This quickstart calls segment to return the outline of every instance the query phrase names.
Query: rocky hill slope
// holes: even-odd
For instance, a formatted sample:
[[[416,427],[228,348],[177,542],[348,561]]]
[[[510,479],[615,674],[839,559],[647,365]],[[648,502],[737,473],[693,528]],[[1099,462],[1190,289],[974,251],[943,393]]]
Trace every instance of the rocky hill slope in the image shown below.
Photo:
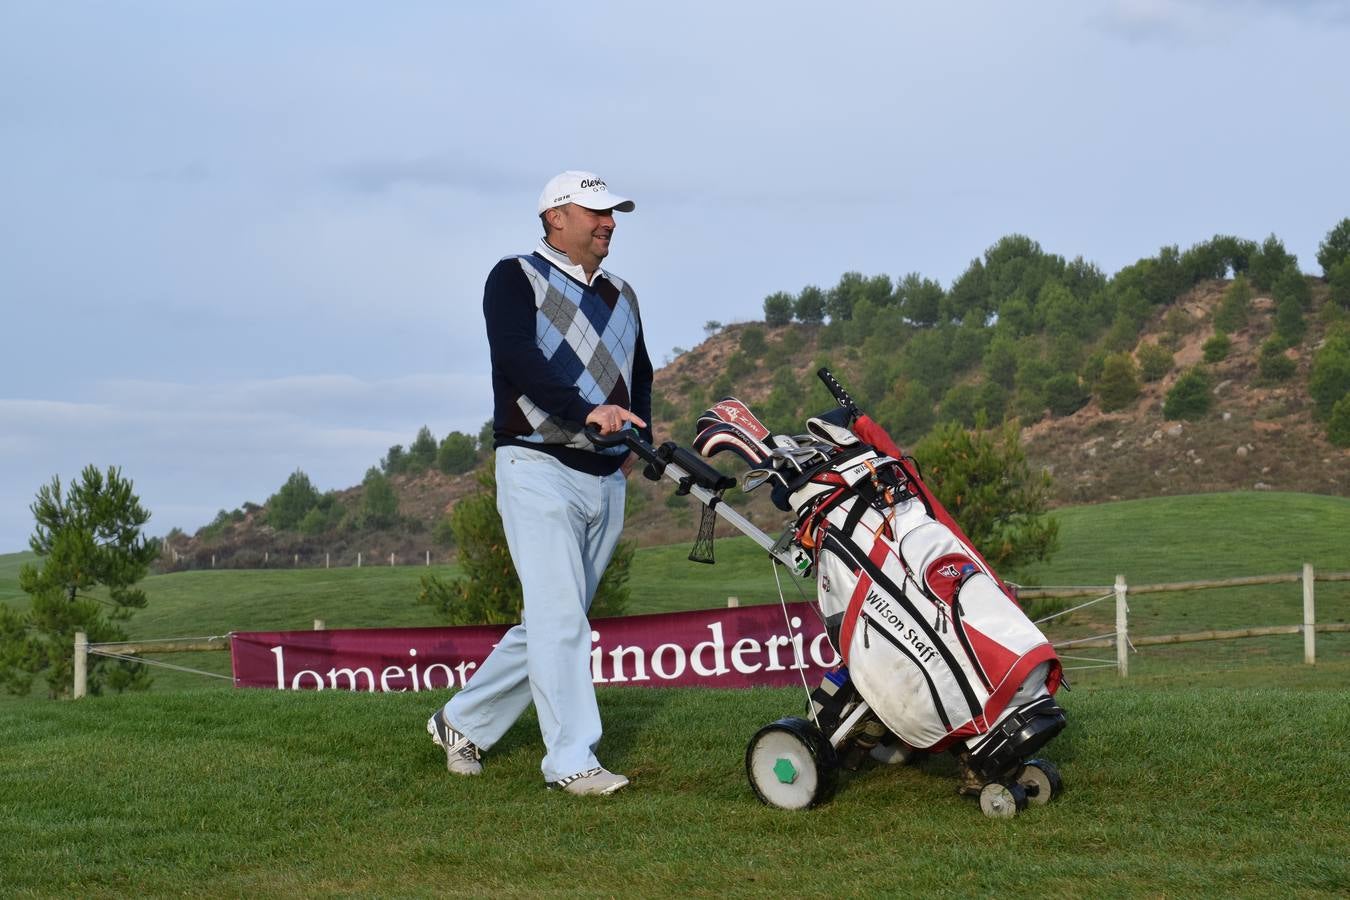
[[[1214,334],[1212,319],[1228,282],[1207,280],[1155,312],[1142,331],[1141,344],[1170,336],[1175,364],[1159,381],[1145,382],[1137,399],[1125,409],[1105,413],[1096,397],[1070,415],[1023,421],[1022,438],[1029,460],[1052,473],[1054,504],[1077,504],[1171,494],[1235,490],[1273,490],[1350,495],[1350,450],[1332,446],[1311,413],[1307,372],[1325,326],[1310,315],[1308,335],[1301,345],[1285,352],[1295,365],[1292,377],[1269,384],[1257,376],[1258,347],[1273,331],[1274,304],[1267,296],[1254,297],[1247,326],[1231,334],[1232,347],[1226,359],[1209,365],[1213,398],[1211,411],[1196,421],[1166,421],[1161,410],[1167,392],[1186,369],[1201,361],[1203,343]],[[175,541],[171,550],[180,566],[235,565],[353,564],[359,552],[366,563],[411,562],[448,558],[454,551],[432,539],[437,525],[459,499],[478,489],[476,472],[451,477],[436,471],[390,477],[404,522],[396,528],[361,532],[340,529],[316,537],[277,531],[265,524],[265,511],[254,507],[227,528]],[[702,392],[733,364],[747,328],[762,330],[769,357],[782,364],[781,348],[789,348],[801,385],[811,384],[822,326],[745,323],[726,327],[660,369],[655,378],[657,439],[690,443],[697,413],[685,395]],[[646,545],[692,540],[698,522],[696,503],[673,495],[670,481],[653,482],[632,478],[628,537]],[[774,389],[774,376],[763,361],[736,377],[732,392],[752,407],[767,401]],[[786,520],[763,496],[732,493],[727,498],[768,531],[776,532]],[[833,347],[828,353],[841,380],[861,378],[863,363],[856,348]],[[361,486],[338,492],[338,501],[352,509],[360,502]],[[1325,288],[1313,288],[1319,304],[1325,303]],[[1178,334],[1178,321],[1189,322]]]

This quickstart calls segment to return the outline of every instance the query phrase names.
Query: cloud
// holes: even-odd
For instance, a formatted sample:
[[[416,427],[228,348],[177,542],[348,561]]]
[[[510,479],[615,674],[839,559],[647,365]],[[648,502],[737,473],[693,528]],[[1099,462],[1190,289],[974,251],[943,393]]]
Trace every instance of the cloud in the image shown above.
[[[1279,16],[1310,21],[1318,25],[1350,25],[1350,10],[1342,0],[1116,0],[1093,18],[1094,23],[1107,33],[1131,42],[1188,42],[1229,30],[1254,17]]]
[[[266,500],[296,468],[303,469],[323,491],[355,485],[393,444],[408,444],[424,424],[439,438],[456,429],[476,436],[490,410],[489,377],[429,373],[369,381],[345,375],[308,375],[196,385],[168,381],[122,380],[101,382],[82,400],[0,399],[0,420],[5,423],[0,455],[0,552],[22,549],[33,526],[28,508],[39,486],[58,475],[66,482],[87,465],[120,466],[152,513],[150,532],[161,535],[175,526],[191,531],[207,522],[218,509]]]

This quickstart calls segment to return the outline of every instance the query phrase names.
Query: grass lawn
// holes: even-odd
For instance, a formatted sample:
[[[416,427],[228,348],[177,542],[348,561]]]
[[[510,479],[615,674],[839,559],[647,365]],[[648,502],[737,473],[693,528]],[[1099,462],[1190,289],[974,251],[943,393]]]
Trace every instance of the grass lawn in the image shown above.
[[[744,744],[759,725],[801,710],[800,691],[608,688],[599,693],[607,727],[601,759],[634,780],[630,790],[609,798],[576,798],[544,791],[537,766],[542,747],[530,712],[485,759],[485,775],[473,780],[451,776],[421,726],[440,696],[228,691],[215,696],[162,693],[0,707],[0,883],[13,895],[367,896],[612,895],[669,896],[1343,896],[1350,887],[1350,784],[1343,775],[1345,735],[1350,733],[1349,668],[1340,663],[1281,687],[1233,688],[1221,677],[1186,687],[1145,679],[1078,690],[1064,697],[1071,725],[1045,752],[1063,771],[1067,792],[1049,807],[1033,807],[1013,820],[989,820],[956,793],[947,755],[912,766],[846,773],[837,797],[818,810],[788,813],[759,805],[743,777]],[[1284,684],[1281,669],[1269,669],[1263,681]]]
[[[1343,896],[1350,891],[1350,789],[1343,772],[1350,713],[1350,635],[1323,635],[1317,666],[1302,666],[1299,636],[1143,649],[1124,682],[1109,670],[1073,672],[1074,691],[1061,693],[1071,724],[1044,752],[1065,774],[1066,795],[1009,821],[985,820],[974,803],[955,797],[950,758],[845,774],[839,794],[821,809],[798,814],[763,807],[752,796],[742,769],[745,743],[761,725],[804,708],[801,690],[599,689],[606,726],[600,759],[633,779],[633,788],[612,798],[573,798],[544,791],[537,765],[543,749],[530,711],[489,755],[481,779],[454,778],[423,730],[424,719],[446,695],[301,693],[225,689],[229,682],[158,669],[152,692],[61,703],[11,698],[0,710],[0,896],[454,895],[829,896]],[[1020,574],[1025,583],[1106,585],[1121,571],[1132,584],[1292,571],[1308,560],[1324,571],[1350,571],[1350,500],[1264,492],[1136,501],[1060,510],[1062,549],[1053,561]],[[414,602],[423,567],[191,572],[147,578],[150,605],[127,623],[134,637],[178,637],[291,628],[434,625],[435,612]],[[689,564],[686,546],[642,549],[633,564],[633,612],[776,601],[768,557],[744,538],[717,542],[718,566]],[[1302,592],[1293,585],[1131,597],[1132,634],[1299,622]],[[1049,633],[1058,638],[1111,629],[1115,611],[1106,602],[1057,621]],[[1318,584],[1319,621],[1347,621],[1350,584]],[[27,554],[0,555],[0,602],[18,604],[17,570]],[[228,653],[161,655],[173,663],[227,674]]]

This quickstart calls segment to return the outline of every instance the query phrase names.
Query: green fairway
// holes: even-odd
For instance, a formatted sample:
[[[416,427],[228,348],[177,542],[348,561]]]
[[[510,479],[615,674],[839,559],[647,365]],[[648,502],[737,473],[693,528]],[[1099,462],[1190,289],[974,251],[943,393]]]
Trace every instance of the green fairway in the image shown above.
[[[13,895],[366,896],[502,895],[637,896],[1333,896],[1350,889],[1344,743],[1350,727],[1344,663],[1280,688],[1229,689],[1219,678],[1186,689],[1142,681],[1077,691],[1064,697],[1071,725],[1044,753],[1063,770],[1066,794],[1011,821],[982,818],[975,803],[956,797],[950,756],[902,768],[871,767],[845,777],[837,797],[818,810],[791,813],[761,806],[743,777],[743,747],[759,725],[801,710],[802,693],[793,690],[601,689],[606,728],[600,758],[634,780],[630,790],[610,798],[574,798],[544,791],[538,765],[542,747],[530,712],[485,759],[485,775],[473,780],[449,775],[422,722],[443,696],[235,691],[215,695],[156,694],[0,706],[0,883]],[[1285,683],[1281,669],[1267,669],[1266,684]]]
[[[1344,748],[1350,728],[1350,635],[1322,635],[1317,666],[1303,666],[1299,636],[1142,648],[1124,682],[1110,669],[1070,672],[1076,691],[1061,694],[1071,725],[1044,753],[1062,767],[1068,791],[1059,801],[1006,822],[983,819],[974,803],[955,797],[951,758],[847,774],[835,800],[807,814],[767,809],[754,800],[743,775],[744,744],[759,726],[804,708],[800,690],[600,689],[607,728],[600,758],[635,782],[627,793],[592,801],[551,794],[541,788],[537,724],[529,711],[487,758],[482,779],[455,779],[422,724],[443,695],[229,691],[227,680],[157,669],[152,692],[57,703],[30,698],[0,704],[0,894],[33,895],[650,895],[1192,896],[1334,896],[1350,890]],[[1061,510],[1062,550],[1021,578],[1045,584],[1109,584],[1119,571],[1133,584],[1295,571],[1307,560],[1323,571],[1350,571],[1350,500],[1265,493],[1166,498]],[[439,625],[433,609],[414,603],[420,577],[455,569],[411,567],[184,572],[146,579],[150,605],[127,623],[134,637],[185,637],[271,629],[400,626]],[[686,546],[639,550],[631,574],[634,613],[776,600],[773,573],[762,550],[740,538],[718,540],[716,567],[688,563]],[[1130,597],[1134,635],[1300,621],[1301,587],[1284,585]],[[1108,601],[1054,622],[1048,632],[1057,639],[1111,630],[1115,606]],[[1350,583],[1317,586],[1319,622],[1350,620]],[[17,567],[31,555],[0,555],[0,602],[21,603]],[[228,653],[161,654],[165,662],[227,675]]]

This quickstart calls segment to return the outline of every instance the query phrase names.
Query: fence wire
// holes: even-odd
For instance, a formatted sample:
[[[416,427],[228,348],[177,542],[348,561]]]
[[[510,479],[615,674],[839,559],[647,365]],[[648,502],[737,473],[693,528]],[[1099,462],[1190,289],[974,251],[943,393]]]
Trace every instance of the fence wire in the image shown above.
[[[90,645],[89,651],[90,655],[96,655],[119,660],[140,663],[192,674],[196,674],[214,678],[233,681],[233,675],[225,675],[173,664],[144,657],[118,653],[97,649],[97,645]]]

